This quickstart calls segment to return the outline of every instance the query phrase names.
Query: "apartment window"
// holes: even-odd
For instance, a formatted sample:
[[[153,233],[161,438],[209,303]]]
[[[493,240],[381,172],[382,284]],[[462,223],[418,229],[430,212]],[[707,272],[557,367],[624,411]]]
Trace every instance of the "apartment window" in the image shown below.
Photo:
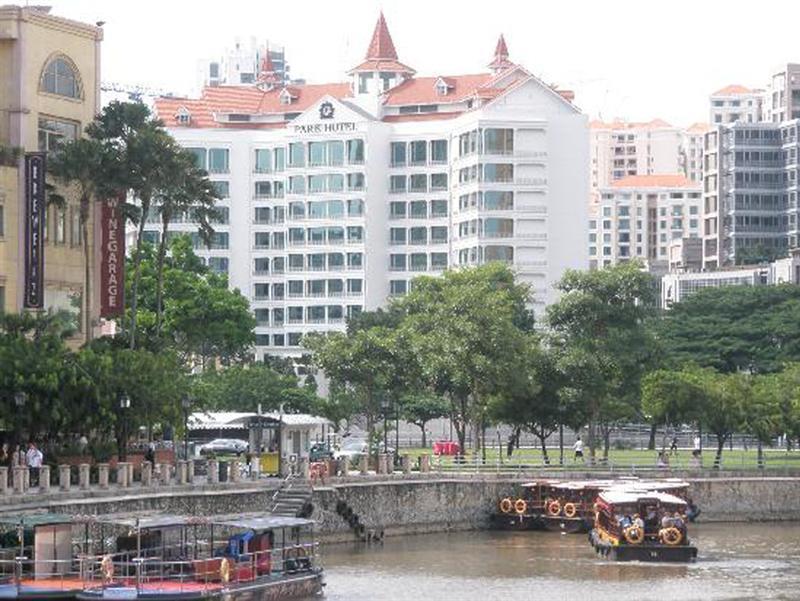
[[[484,132],[484,152],[491,154],[497,154],[506,155],[513,154],[513,141],[514,133],[513,129],[503,129],[487,128]]]
[[[49,117],[39,117],[38,122],[38,146],[40,151],[54,151],[60,144],[74,140],[78,137],[79,124],[75,122],[62,120]]]
[[[274,170],[277,172],[281,172],[285,170],[285,150],[282,146],[274,149],[273,153],[274,163]]]
[[[275,326],[283,325],[285,317],[285,312],[284,308],[273,308],[272,311],[272,319]]]
[[[412,253],[410,256],[410,271],[427,271],[427,254],[423,253]]]
[[[329,253],[327,256],[328,270],[340,270],[344,268],[344,254],[340,253]]]
[[[422,200],[420,201],[414,201],[410,202],[410,212],[409,216],[412,218],[427,218],[427,201]]]
[[[483,193],[483,208],[487,210],[511,210],[515,207],[513,202],[514,194],[512,191],[487,191]]]
[[[431,148],[431,162],[437,164],[446,163],[448,153],[447,140],[434,140],[430,142]]]
[[[348,173],[347,176],[347,187],[348,191],[363,191],[365,187],[365,179],[363,173]]]
[[[271,221],[271,209],[268,207],[256,207],[254,210],[254,223],[259,224],[269,224]]]
[[[407,291],[407,280],[390,280],[390,295],[396,296],[405,295]]]
[[[305,151],[303,143],[289,143],[289,167],[301,167],[305,165]]]
[[[254,259],[253,267],[254,273],[261,275],[269,273],[270,258],[264,257],[260,257]]]
[[[443,270],[447,268],[447,253],[431,253],[430,260],[431,258],[431,270]]]
[[[427,192],[427,174],[414,174],[409,177],[409,192]]]
[[[223,274],[228,273],[229,269],[229,259],[226,257],[209,257],[207,263],[208,266],[212,272],[219,274]]]
[[[361,139],[347,140],[347,158],[348,164],[363,164],[364,160],[364,141]]]
[[[255,188],[254,193],[256,198],[272,198],[272,182],[268,181],[258,181],[254,183]]]
[[[391,142],[391,166],[404,166],[406,163],[406,142]]]
[[[315,219],[324,218],[327,214],[327,202],[308,202],[308,215],[310,219]],[[295,203],[301,205],[303,203]]]
[[[265,283],[256,283],[254,286],[254,295],[256,300],[263,300],[269,298],[269,284]]]
[[[357,294],[361,294],[363,290],[363,281],[360,279],[347,279],[347,292],[352,295]]]
[[[256,322],[256,326],[268,326],[270,321],[270,310],[263,308],[258,308],[254,310],[254,315]]]
[[[305,204],[302,202],[290,202],[288,205],[289,214],[289,218],[293,220],[299,219],[303,219],[305,216]],[[311,212],[311,207],[316,203],[310,203],[309,210],[309,215]]]
[[[255,152],[255,171],[258,173],[268,173],[272,171],[273,161],[272,151],[269,149],[257,149]]]
[[[390,177],[390,193],[401,193],[406,191],[406,176],[402,175],[394,175]]]
[[[393,245],[402,245],[406,244],[406,228],[390,228],[390,243]]]
[[[412,141],[410,144],[410,165],[423,165],[427,163],[427,143],[424,141]]]
[[[349,269],[360,269],[363,265],[363,253],[347,253],[347,265]]]
[[[289,192],[295,194],[300,194],[305,193],[305,178],[302,176],[291,176],[289,179]]]
[[[419,245],[427,243],[427,228],[423,227],[411,227],[410,230],[409,243],[413,245]]]
[[[345,149],[343,141],[331,141],[327,143],[327,164],[331,166],[340,166],[344,164],[344,157]]]
[[[446,217],[448,213],[448,200],[432,200],[430,208],[431,217]]]
[[[285,335],[283,334],[274,334],[273,337],[273,346],[280,347],[286,346],[285,345]]]
[[[349,217],[356,217],[363,216],[364,212],[364,201],[360,199],[351,199],[347,201],[347,211]]]
[[[220,199],[229,198],[229,182],[225,181],[213,181],[212,184],[215,192]]]
[[[229,173],[229,149],[211,148],[208,152],[208,171],[211,173]]]
[[[437,191],[446,190],[448,185],[447,179],[448,177],[446,173],[435,173],[431,175],[431,191]]]
[[[513,164],[483,164],[483,180],[487,182],[493,182],[506,183],[513,182],[514,176]]]
[[[369,82],[371,81],[373,74],[371,73],[359,73],[359,93],[362,94],[369,92]]]
[[[290,245],[294,245],[301,244],[305,241],[305,230],[302,228],[289,228],[288,232],[289,234],[289,241]]]
[[[360,226],[347,226],[347,239],[349,243],[358,243],[363,242],[363,228]]]
[[[317,166],[325,164],[326,146],[326,142],[310,142],[308,146],[309,159],[308,160],[309,166]]]
[[[390,271],[406,271],[406,254],[390,254]]]
[[[43,71],[39,90],[43,92],[75,99],[81,98],[81,90],[79,77],[76,69],[70,60],[65,57],[55,57],[48,63]]]

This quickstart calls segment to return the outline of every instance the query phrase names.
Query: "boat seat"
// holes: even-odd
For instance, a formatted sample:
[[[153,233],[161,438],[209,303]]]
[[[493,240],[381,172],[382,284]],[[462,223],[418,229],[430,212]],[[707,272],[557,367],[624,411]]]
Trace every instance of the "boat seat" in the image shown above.
[[[193,560],[193,566],[194,572],[196,580],[209,581],[218,581],[221,579],[220,570],[222,558],[213,558]]]

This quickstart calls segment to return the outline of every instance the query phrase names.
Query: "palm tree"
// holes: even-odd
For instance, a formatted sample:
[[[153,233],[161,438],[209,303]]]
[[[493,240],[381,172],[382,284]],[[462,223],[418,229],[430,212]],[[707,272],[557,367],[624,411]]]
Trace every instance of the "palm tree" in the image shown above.
[[[105,176],[109,158],[106,154],[106,149],[101,142],[92,139],[80,138],[62,145],[48,160],[49,171],[64,184],[72,187],[79,199],[79,214],[84,266],[83,309],[85,342],[90,342],[92,335],[90,308],[91,304],[91,275],[92,255],[89,245],[88,223],[93,203],[101,198],[101,192],[108,188],[109,182]],[[49,196],[53,201],[64,203],[63,196],[52,191]]]
[[[161,228],[157,259],[156,316],[156,337],[160,336],[163,318],[163,289],[164,269],[168,240],[169,227],[174,218],[181,213],[189,213],[191,221],[198,223],[198,232],[202,241],[209,247],[214,231],[210,223],[220,216],[214,205],[220,197],[204,170],[196,166],[194,155],[188,151],[181,149],[176,145],[175,153],[172,157],[172,164],[168,170],[169,176],[164,188],[158,192],[156,210],[160,216]]]

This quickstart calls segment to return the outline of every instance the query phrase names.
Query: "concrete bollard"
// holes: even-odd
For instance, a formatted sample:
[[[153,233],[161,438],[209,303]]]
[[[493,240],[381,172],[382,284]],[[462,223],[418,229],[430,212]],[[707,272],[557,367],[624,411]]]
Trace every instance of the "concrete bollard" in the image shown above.
[[[128,470],[126,462],[119,462],[116,467],[117,483],[119,487],[124,488],[128,487]]]
[[[90,487],[90,465],[85,463],[79,465],[79,488],[82,490],[88,490]],[[60,478],[60,483],[62,482]]]
[[[387,455],[383,453],[378,455],[377,473],[383,475],[387,474]]]
[[[359,471],[361,475],[368,475],[369,460],[369,456],[365,454],[359,457]]]
[[[186,480],[188,484],[192,484],[194,480],[194,467],[195,467],[193,458],[186,461]]]
[[[430,473],[430,455],[424,454],[419,456],[419,465],[421,473]]]
[[[229,480],[234,483],[241,481],[240,480],[240,464],[239,460],[232,460],[229,464]]]
[[[215,484],[219,482],[219,469],[217,460],[208,460],[207,465],[207,469],[208,483]]]
[[[4,466],[0,466],[0,496],[5,496],[8,492],[8,473],[9,475],[8,467]]]
[[[171,481],[171,465],[169,464],[163,463],[159,465],[158,474],[159,472],[159,483],[163,485],[169,485]]]
[[[187,484],[187,469],[186,462],[180,459],[177,463],[177,476],[178,484],[183,485]]]
[[[349,475],[349,459],[345,457],[341,457],[336,461],[337,469],[337,474],[341,474],[341,476],[345,477]]]
[[[26,467],[22,467],[23,473],[22,471],[23,483],[23,492],[27,492],[30,488],[30,469]]]
[[[98,467],[98,484],[100,489],[107,489],[109,485],[109,463],[100,463],[96,466]]]
[[[150,487],[152,484],[153,466],[152,462],[148,461],[144,461],[141,465],[141,480],[142,486],[146,487]]]
[[[409,455],[402,455],[401,458],[402,470],[403,474],[407,475],[411,473],[411,461]]]
[[[71,467],[68,465],[62,465],[64,464],[58,466],[59,472],[59,487],[61,491],[68,492],[71,488]],[[87,481],[88,479],[88,473],[87,475]]]
[[[50,486],[50,465],[43,465],[39,470],[39,490],[41,493],[45,493],[49,492]]]
[[[134,466],[132,462],[128,462],[126,465],[128,470],[127,477],[127,483],[128,487],[132,486],[134,482]]]
[[[17,466],[13,468],[13,490],[15,494],[20,494],[24,493],[25,489],[25,475],[27,472],[27,468]]]

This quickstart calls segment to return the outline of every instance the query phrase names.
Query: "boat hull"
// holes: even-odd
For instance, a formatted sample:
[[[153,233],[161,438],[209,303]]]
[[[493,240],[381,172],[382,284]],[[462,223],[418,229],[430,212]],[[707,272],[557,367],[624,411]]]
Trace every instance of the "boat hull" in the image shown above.
[[[279,578],[251,583],[233,584],[223,587],[219,586],[211,589],[192,591],[173,591],[156,588],[151,589],[128,587],[111,587],[85,591],[76,596],[79,601],[203,601],[207,600],[234,601],[278,601],[316,596],[322,593],[324,582],[323,574],[320,570],[304,574],[291,575]]]
[[[544,528],[550,531],[562,532],[570,534],[585,533],[589,531],[589,527],[585,519],[581,517],[568,518],[563,516],[553,516],[547,515],[542,517]]]
[[[491,528],[497,530],[523,531],[534,530],[539,530],[543,529],[543,524],[540,516],[534,515],[524,515],[497,513],[491,514]]]
[[[616,561],[671,562],[689,563],[696,560],[697,554],[697,548],[691,545],[677,545],[673,546],[660,544],[646,543],[635,545],[626,544],[614,545],[601,539],[593,529],[590,534],[590,542],[600,556]]]

